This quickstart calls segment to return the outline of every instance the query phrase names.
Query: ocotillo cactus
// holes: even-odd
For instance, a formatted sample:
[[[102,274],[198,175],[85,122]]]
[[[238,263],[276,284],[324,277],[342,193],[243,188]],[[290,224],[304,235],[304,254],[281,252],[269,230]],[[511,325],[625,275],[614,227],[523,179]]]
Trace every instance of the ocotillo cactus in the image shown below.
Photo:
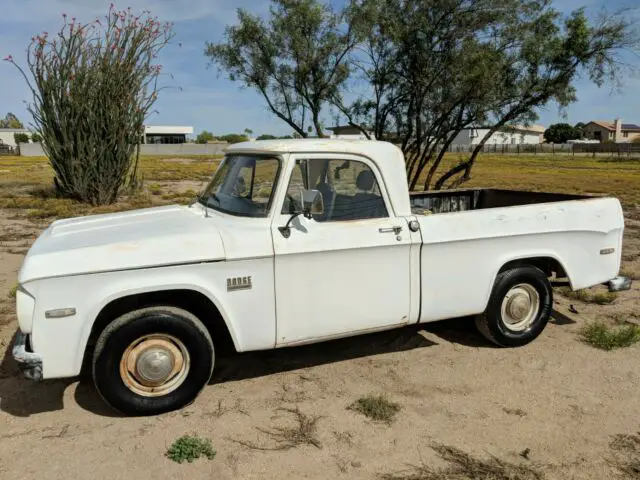
[[[113,203],[125,185],[135,180],[137,164],[133,154],[143,135],[143,125],[161,89],[158,82],[162,67],[156,63],[157,54],[172,38],[172,23],[161,23],[147,11],[137,16],[130,10],[116,11],[112,5],[104,19],[83,24],[63,14],[64,24],[57,34],[51,37],[46,31],[33,38],[27,52],[28,75],[10,56],[4,59],[15,65],[23,75],[33,93],[33,101],[29,106],[36,129],[42,138],[43,147],[55,174],[54,183],[59,194],[95,205]]]

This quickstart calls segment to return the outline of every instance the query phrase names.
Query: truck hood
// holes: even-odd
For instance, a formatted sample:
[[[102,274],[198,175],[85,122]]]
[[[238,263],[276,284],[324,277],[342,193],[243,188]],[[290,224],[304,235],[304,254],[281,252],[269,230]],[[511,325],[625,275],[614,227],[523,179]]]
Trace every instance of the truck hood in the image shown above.
[[[55,221],[36,240],[27,254],[19,273],[19,283],[43,278],[162,266],[200,262],[225,260],[224,246],[218,229],[211,218],[204,218],[202,210],[183,206],[168,206],[141,209],[121,213],[86,216]]]

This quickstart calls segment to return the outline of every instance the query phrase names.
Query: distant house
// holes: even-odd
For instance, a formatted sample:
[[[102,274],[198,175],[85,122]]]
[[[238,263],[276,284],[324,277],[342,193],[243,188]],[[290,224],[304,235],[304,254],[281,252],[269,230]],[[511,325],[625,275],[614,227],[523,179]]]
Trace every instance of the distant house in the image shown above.
[[[540,125],[523,126],[525,125],[515,125],[513,126],[506,126],[499,129],[491,135],[486,144],[512,145],[523,144],[542,144],[545,128]],[[479,126],[463,129],[454,139],[451,145],[475,145],[479,144],[492,127],[488,126]]]
[[[14,138],[14,134],[18,133],[22,133],[27,134],[31,139],[31,133],[28,129],[20,128],[0,128],[0,144],[7,145],[11,147],[16,147],[16,143]]]
[[[636,138],[640,137],[640,126],[636,124],[623,124],[621,119],[617,118],[614,122],[602,121],[590,121],[582,128],[586,138],[596,140],[601,142],[610,141],[618,143],[631,142]]]
[[[189,126],[157,126],[145,125],[145,129],[142,143],[147,144],[177,144],[186,143],[186,136],[192,134],[193,134],[193,127]]]
[[[367,139],[366,135],[358,128],[352,126],[347,125],[343,126],[339,126],[329,127],[326,129],[333,132],[330,136],[330,138],[341,139]],[[367,132],[371,139],[375,139],[373,132],[368,130]]]

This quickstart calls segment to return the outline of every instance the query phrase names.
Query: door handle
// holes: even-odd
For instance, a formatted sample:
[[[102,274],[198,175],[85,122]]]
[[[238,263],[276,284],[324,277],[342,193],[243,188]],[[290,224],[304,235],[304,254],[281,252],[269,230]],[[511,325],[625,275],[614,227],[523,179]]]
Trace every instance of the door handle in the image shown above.
[[[402,231],[402,227],[400,226],[392,226],[394,227],[380,228],[379,227],[379,232],[382,233],[393,233],[397,235],[398,234]]]

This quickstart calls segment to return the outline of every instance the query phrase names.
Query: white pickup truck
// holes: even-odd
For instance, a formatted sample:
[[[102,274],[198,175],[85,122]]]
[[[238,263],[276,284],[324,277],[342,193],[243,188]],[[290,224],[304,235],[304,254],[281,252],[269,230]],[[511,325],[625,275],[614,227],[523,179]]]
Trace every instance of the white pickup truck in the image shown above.
[[[26,377],[37,380],[79,375],[84,364],[91,365],[96,389],[108,404],[126,414],[145,415],[178,409],[193,401],[212,376],[217,351],[229,346],[239,352],[285,347],[463,316],[474,316],[480,332],[489,340],[504,347],[521,346],[535,339],[543,331],[552,310],[552,282],[566,282],[575,290],[607,282],[611,290],[628,289],[631,281],[619,275],[624,222],[620,201],[614,198],[485,189],[410,193],[407,186],[404,156],[394,144],[376,141],[319,140],[243,142],[230,147],[209,184],[194,203],[59,220],[52,223],[33,244],[21,267],[16,301],[19,326],[13,352]]]

